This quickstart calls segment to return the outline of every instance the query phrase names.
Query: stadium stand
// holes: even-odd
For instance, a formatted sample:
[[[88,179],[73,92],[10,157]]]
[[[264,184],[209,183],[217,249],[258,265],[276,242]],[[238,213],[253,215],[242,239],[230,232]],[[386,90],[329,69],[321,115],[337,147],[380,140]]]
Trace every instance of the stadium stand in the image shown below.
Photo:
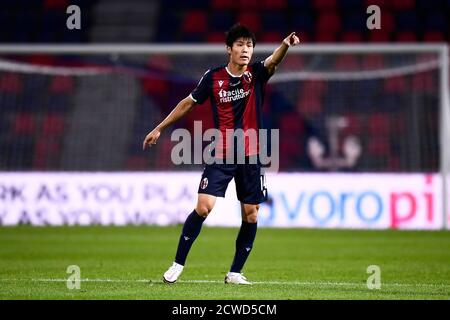
[[[164,1],[154,1],[134,0],[130,1],[82,0],[75,1],[61,0],[4,0],[1,4],[0,22],[3,26],[0,37],[1,42],[103,42],[107,41],[118,42],[208,42],[221,42],[218,37],[209,36],[209,32],[222,32],[234,23],[239,21],[250,26],[261,40],[265,33],[276,32],[284,34],[292,30],[307,34],[308,42],[320,42],[328,37],[326,33],[336,34],[335,38],[341,41],[374,41],[387,40],[450,41],[449,24],[450,0],[397,0],[393,1],[329,0],[250,0],[230,1],[226,0]],[[365,8],[372,4],[378,4],[382,11],[383,34],[376,36],[365,29]],[[76,4],[81,7],[83,28],[77,31],[54,27],[60,25],[65,25],[66,9],[69,4]]]

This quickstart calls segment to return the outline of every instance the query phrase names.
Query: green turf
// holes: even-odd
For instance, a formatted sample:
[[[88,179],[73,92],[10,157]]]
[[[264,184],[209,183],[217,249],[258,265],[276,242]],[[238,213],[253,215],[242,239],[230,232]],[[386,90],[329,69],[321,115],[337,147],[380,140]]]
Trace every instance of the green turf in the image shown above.
[[[224,285],[222,281],[232,259],[237,228],[218,228],[204,227],[188,258],[185,270],[180,281],[172,286],[161,283],[162,274],[172,262],[181,227],[23,227],[0,228],[0,299],[450,299],[450,232],[400,231],[315,230],[299,229],[259,229],[254,249],[244,271],[249,280],[258,282],[252,286],[238,286]],[[82,280],[80,289],[69,290],[66,286],[66,268],[70,265],[78,265],[81,269]],[[369,265],[378,265],[381,269],[381,290],[368,290],[366,283],[369,276],[366,271]]]

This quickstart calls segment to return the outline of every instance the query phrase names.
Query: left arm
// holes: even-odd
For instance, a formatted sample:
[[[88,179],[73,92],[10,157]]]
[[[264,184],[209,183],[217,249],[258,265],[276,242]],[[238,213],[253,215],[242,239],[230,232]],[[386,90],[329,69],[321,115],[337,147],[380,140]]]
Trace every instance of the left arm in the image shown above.
[[[300,43],[300,42],[299,38],[295,35],[295,32],[292,32],[289,36],[285,38],[280,46],[276,49],[275,50],[272,55],[267,58],[264,62],[264,66],[268,69],[270,75],[272,75],[275,71],[277,67],[281,62],[285,56],[290,46],[294,46]]]

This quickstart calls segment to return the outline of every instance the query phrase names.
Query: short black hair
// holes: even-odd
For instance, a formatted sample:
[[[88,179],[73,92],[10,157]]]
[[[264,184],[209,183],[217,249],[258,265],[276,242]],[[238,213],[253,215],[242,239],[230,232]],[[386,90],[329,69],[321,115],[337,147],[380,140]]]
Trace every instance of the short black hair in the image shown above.
[[[230,28],[226,34],[226,45],[230,47],[232,47],[233,43],[238,39],[242,37],[245,39],[251,39],[253,44],[253,48],[256,44],[256,38],[254,34],[251,30],[244,26],[238,23],[234,25]]]

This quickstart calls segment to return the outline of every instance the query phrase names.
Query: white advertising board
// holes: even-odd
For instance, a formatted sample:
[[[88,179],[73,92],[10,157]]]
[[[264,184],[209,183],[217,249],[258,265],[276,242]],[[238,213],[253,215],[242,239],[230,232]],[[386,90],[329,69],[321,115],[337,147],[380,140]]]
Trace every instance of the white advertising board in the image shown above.
[[[119,225],[133,224],[166,225],[183,223],[185,218],[195,207],[201,172],[153,172],[149,173],[0,173],[0,225],[30,224],[35,225]],[[278,227],[391,229],[439,229],[443,226],[441,177],[436,174],[329,174],[279,173],[266,176],[270,200],[260,206],[259,226]],[[215,208],[206,221],[206,225],[225,226],[240,226],[240,206],[237,197],[233,180],[229,185],[225,198],[218,198]]]

